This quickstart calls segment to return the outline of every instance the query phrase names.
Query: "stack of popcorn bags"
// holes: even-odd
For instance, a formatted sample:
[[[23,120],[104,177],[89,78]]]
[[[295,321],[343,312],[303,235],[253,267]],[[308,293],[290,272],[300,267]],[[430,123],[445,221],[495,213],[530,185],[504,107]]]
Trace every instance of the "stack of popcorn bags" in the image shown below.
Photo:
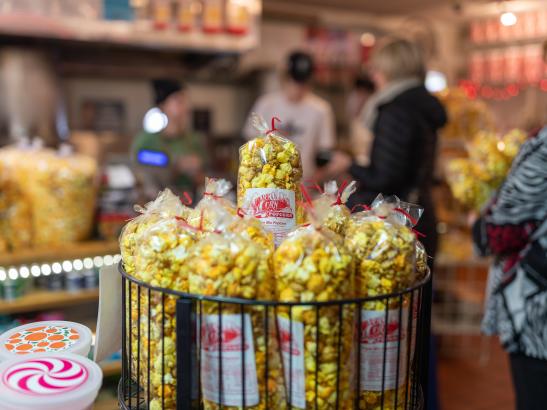
[[[95,160],[87,156],[73,153],[69,146],[63,144],[57,151],[45,148],[35,141],[32,145],[24,143],[0,149],[0,213],[2,217],[0,224],[0,250],[12,251],[33,246],[57,246],[86,239],[91,232],[95,208],[97,165]]]
[[[468,157],[453,159],[447,164],[447,181],[455,198],[468,209],[479,210],[486,204],[492,194],[501,184],[510,169],[513,160],[517,154],[520,147],[526,138],[526,132],[515,129],[503,135],[492,132],[478,132],[467,146]]]
[[[382,295],[405,290],[427,275],[427,257],[412,229],[421,214],[421,208],[390,198],[379,197],[370,208],[352,215],[344,203],[357,187],[354,182],[338,185],[333,181],[327,182],[321,195],[313,202],[301,184],[302,171],[299,153],[294,144],[266,126],[260,117],[253,117],[259,136],[241,147],[237,207],[226,198],[232,186],[228,181],[207,178],[203,197],[194,208],[186,207],[170,190],[162,191],[156,200],[139,209],[140,215],[127,224],[119,238],[125,271],[136,279],[153,286],[206,297],[224,297],[223,302],[201,300],[194,305],[199,320],[196,345],[200,378],[201,403],[205,409],[350,409],[358,402],[361,409],[403,409],[405,404],[408,384],[406,366],[398,357],[406,357],[410,303],[409,296],[354,304],[337,304],[336,301]],[[127,282],[126,306],[131,323],[124,323],[132,341],[126,346],[132,357],[130,373],[149,396],[151,409],[176,409],[176,373],[176,297]],[[388,363],[383,375],[382,362],[376,356],[384,339],[369,330],[385,317],[387,311],[390,325],[399,323],[387,346]],[[279,305],[240,304],[238,300],[277,301]],[[405,350],[397,352],[392,348],[398,339]],[[402,310],[403,318],[394,317]],[[362,361],[356,366],[358,353]],[[360,386],[355,384],[359,372]]]

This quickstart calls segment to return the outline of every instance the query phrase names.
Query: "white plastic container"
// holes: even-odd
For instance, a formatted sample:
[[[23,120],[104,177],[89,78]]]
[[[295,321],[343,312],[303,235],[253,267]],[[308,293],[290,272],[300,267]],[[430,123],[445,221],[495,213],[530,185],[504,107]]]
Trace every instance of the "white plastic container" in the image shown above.
[[[17,356],[42,353],[72,353],[83,356],[87,356],[90,350],[92,338],[92,334],[89,328],[77,323],[65,321],[43,321],[26,324],[10,330],[0,335],[0,362]]]
[[[32,355],[28,355],[12,358],[0,363],[0,393],[2,410],[86,410],[91,409],[102,383],[102,372],[99,366],[92,361],[79,355],[67,353],[37,353]]]

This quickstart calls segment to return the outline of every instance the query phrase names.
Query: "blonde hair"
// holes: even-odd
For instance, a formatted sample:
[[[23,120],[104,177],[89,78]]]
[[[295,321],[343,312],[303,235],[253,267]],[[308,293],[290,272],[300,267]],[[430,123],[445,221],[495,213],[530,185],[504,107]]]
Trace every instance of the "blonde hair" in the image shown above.
[[[371,64],[372,68],[383,73],[388,81],[400,80],[410,78],[418,78],[423,80],[425,77],[425,65],[422,52],[418,45],[410,41],[403,39],[389,39],[379,46],[373,53],[371,57]]]

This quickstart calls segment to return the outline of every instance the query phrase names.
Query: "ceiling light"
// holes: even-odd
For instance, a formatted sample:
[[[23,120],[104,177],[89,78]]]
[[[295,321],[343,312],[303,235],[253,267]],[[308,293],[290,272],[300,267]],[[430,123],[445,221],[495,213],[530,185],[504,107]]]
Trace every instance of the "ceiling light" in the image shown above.
[[[163,130],[167,126],[168,122],[168,118],[159,108],[155,107],[147,111],[144,117],[143,123],[143,127],[146,132],[151,133],[157,133]]]
[[[376,40],[375,35],[369,32],[366,32],[362,34],[360,38],[360,42],[363,47],[370,47],[374,46]]]
[[[500,17],[500,21],[503,26],[512,26],[516,24],[517,22],[517,17],[514,13],[510,12],[503,12]]]

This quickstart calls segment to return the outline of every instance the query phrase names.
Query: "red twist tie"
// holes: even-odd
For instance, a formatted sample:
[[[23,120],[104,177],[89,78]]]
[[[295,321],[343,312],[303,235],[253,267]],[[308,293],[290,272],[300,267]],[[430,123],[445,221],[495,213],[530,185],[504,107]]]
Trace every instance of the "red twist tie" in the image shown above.
[[[200,230],[199,229],[189,224],[184,218],[177,216],[175,216],[175,218],[178,222],[178,223],[186,228],[196,232]]]
[[[247,215],[245,211],[241,208],[237,208],[237,215],[242,218]]]
[[[422,238],[426,237],[426,235],[413,228],[412,227],[412,232],[418,237],[422,237]]]
[[[371,210],[370,206],[369,206],[365,204],[360,204],[362,203],[354,205],[351,209],[351,213],[353,213],[360,208],[361,208],[366,211],[370,211]]]
[[[273,116],[271,120],[271,129],[266,132],[266,135],[268,135],[277,131],[279,131],[275,126],[275,121],[281,122],[281,120],[277,117]]]
[[[418,221],[409,214],[409,213],[402,209],[398,208],[394,208],[394,211],[398,212],[404,215],[412,224],[414,226],[416,225]],[[412,232],[418,237],[426,237],[426,235],[413,228],[411,228]]]
[[[341,196],[344,190],[348,184],[348,180],[347,179],[343,181],[338,191],[337,195],[336,200],[331,206],[342,205]]]
[[[410,215],[409,213],[404,210],[400,208],[394,208],[394,211],[398,212],[404,215],[412,224],[414,226],[417,224],[417,220]]]
[[[191,195],[186,191],[185,190],[180,198],[182,204],[188,206],[192,205],[193,201]]]
[[[306,182],[308,184],[307,188],[316,190],[318,192],[321,194],[323,194],[323,190],[320,186],[316,181],[312,181],[310,180]]]
[[[301,188],[301,191],[306,201],[307,205],[311,208],[313,208],[313,204],[310,196],[304,184],[300,184]]]
[[[203,196],[210,196],[215,200],[220,199],[218,198],[222,198],[221,197],[217,195],[210,192],[204,192]]]

